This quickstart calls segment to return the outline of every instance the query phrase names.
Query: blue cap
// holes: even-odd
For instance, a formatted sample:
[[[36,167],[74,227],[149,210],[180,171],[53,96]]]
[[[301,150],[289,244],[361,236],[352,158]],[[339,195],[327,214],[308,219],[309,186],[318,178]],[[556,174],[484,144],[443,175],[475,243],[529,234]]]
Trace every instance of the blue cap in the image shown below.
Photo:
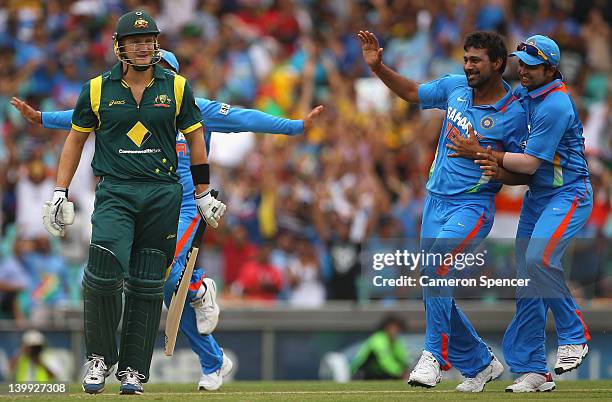
[[[560,57],[560,50],[556,42],[547,36],[539,35],[530,36],[524,43],[528,46],[535,48],[532,52],[528,49],[521,49],[521,44],[517,51],[511,53],[510,56],[516,56],[527,65],[537,65],[547,63],[556,67],[559,65]]]
[[[162,49],[160,51],[162,59],[169,64],[176,73],[179,73],[179,63],[176,57],[172,52]]]

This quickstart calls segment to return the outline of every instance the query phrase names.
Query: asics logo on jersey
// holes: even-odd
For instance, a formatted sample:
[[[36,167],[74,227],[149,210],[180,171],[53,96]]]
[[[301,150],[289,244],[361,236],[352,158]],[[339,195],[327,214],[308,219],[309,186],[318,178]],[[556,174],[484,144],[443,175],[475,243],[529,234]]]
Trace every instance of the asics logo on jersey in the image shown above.
[[[123,105],[127,102],[124,100],[110,100],[108,106],[111,107],[114,105]]]
[[[464,99],[460,97],[459,98],[458,96],[457,101],[462,102],[466,102],[467,100],[468,99]]]

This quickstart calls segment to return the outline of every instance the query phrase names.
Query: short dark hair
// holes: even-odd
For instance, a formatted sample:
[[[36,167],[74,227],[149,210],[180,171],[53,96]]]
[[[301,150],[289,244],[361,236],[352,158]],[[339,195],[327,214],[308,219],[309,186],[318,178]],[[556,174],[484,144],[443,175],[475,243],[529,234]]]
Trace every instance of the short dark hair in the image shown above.
[[[471,47],[479,49],[486,49],[488,57],[491,61],[502,60],[502,63],[499,70],[500,75],[504,73],[506,67],[508,52],[503,37],[496,32],[488,31],[476,31],[467,35],[464,42],[464,50],[467,51],[467,49]]]
[[[394,324],[398,325],[400,329],[400,331],[405,331],[407,326],[405,320],[398,316],[393,314],[386,314],[382,319],[377,328],[377,331],[384,330],[385,330],[388,325]]]

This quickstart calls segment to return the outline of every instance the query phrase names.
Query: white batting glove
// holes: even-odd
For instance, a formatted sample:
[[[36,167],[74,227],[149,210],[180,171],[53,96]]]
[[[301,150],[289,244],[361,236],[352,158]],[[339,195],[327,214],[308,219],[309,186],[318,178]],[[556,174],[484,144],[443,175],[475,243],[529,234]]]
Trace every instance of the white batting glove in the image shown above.
[[[214,228],[218,228],[218,221],[224,214],[226,210],[226,205],[224,204],[216,198],[218,194],[215,190],[208,189],[203,193],[195,194],[195,199],[198,211],[201,217],[205,220],[207,224]]]
[[[48,232],[55,237],[63,237],[65,234],[65,226],[73,224],[75,216],[74,207],[73,203],[67,200],[68,189],[56,187],[51,201],[46,201],[43,207],[43,225]]]

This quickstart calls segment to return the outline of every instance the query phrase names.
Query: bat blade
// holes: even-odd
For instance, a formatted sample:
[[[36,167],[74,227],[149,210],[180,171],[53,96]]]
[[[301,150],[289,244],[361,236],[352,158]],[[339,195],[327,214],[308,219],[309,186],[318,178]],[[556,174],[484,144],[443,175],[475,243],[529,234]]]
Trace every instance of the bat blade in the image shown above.
[[[187,257],[186,264],[182,271],[181,276],[173,293],[166,320],[165,331],[165,356],[172,356],[174,351],[180,322],[190,282],[199,250],[197,247],[192,247]]]

